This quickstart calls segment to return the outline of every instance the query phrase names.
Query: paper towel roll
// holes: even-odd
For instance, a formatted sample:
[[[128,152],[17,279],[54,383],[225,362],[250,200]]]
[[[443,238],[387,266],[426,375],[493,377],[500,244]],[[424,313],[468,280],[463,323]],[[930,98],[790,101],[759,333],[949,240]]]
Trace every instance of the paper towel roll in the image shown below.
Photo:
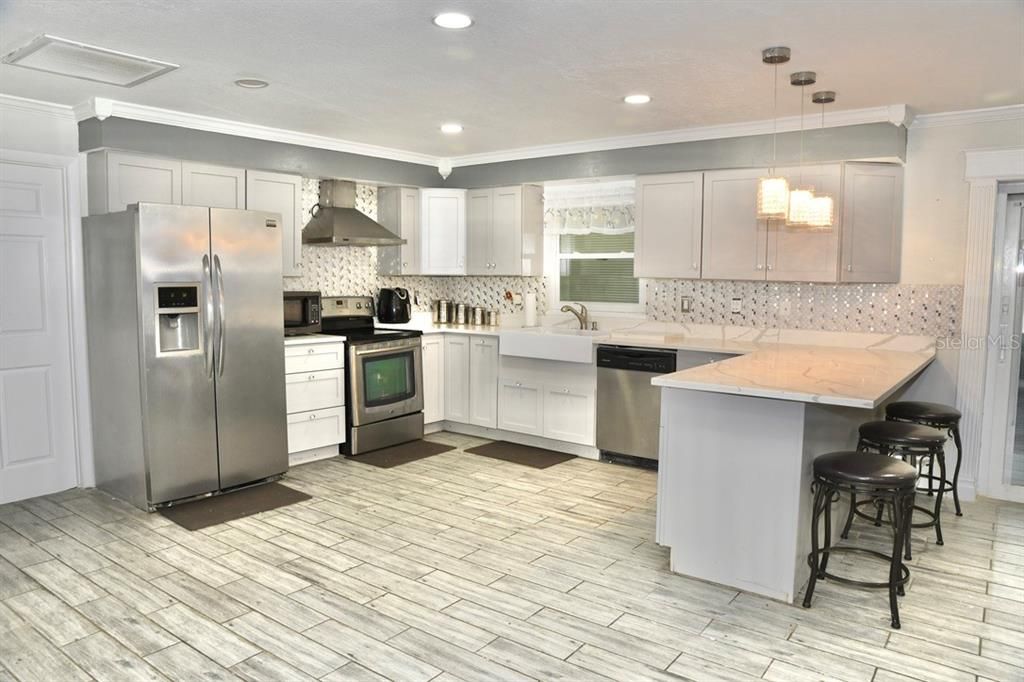
[[[524,295],[524,326],[529,327],[537,326],[537,305],[536,293],[532,292],[529,292]]]

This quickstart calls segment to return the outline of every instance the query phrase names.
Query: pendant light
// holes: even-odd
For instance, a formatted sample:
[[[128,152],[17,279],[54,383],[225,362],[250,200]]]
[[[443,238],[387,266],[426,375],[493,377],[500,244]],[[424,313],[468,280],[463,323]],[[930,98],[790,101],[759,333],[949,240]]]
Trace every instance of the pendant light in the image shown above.
[[[789,191],[789,208],[786,220],[787,226],[809,226],[812,215],[812,204],[814,197],[813,187],[803,185],[802,168],[803,164],[804,92],[805,86],[816,83],[816,73],[809,71],[802,71],[791,74],[790,81],[792,85],[801,87],[800,101],[801,105],[800,122],[799,180],[796,188]]]
[[[811,217],[808,223],[812,227],[825,228],[833,227],[834,222],[834,198],[827,194],[815,195],[811,208]],[[821,120],[821,129],[824,130],[825,105],[835,102],[836,96],[835,91],[818,91],[812,94],[812,103],[821,104],[822,109]]]
[[[789,187],[788,180],[784,177],[774,175],[776,159],[778,75],[778,65],[790,61],[790,48],[780,46],[768,48],[762,51],[762,62],[774,66],[773,77],[773,124],[772,147],[772,164],[768,176],[759,178],[757,200],[757,216],[758,220],[777,219],[785,219],[788,211],[789,193]]]

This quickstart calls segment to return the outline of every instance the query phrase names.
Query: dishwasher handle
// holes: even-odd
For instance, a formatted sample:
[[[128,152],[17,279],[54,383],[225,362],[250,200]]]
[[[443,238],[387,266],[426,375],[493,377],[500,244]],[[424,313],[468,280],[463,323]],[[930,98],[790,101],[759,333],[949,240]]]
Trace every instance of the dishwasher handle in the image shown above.
[[[611,346],[599,346],[597,350],[597,357],[596,364],[599,369],[615,369],[663,374],[674,372],[676,368],[676,361],[677,355],[675,351]]]

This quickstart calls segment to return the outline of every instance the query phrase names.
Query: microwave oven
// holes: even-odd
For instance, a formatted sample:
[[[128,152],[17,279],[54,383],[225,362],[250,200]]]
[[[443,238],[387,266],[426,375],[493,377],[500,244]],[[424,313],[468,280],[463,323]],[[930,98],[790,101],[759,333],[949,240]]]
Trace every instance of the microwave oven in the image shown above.
[[[319,292],[284,292],[283,296],[284,310],[284,335],[289,336],[319,333],[321,329],[321,296]]]

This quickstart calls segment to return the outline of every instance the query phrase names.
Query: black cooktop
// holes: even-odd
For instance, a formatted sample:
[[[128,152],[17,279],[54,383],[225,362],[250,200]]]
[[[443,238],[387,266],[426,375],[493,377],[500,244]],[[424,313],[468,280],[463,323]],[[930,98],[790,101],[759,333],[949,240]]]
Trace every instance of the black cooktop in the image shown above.
[[[422,332],[418,330],[400,330],[369,328],[355,328],[351,329],[323,329],[322,333],[332,335],[345,336],[348,343],[369,343],[387,340],[395,340],[409,338],[414,338],[422,336]]]

